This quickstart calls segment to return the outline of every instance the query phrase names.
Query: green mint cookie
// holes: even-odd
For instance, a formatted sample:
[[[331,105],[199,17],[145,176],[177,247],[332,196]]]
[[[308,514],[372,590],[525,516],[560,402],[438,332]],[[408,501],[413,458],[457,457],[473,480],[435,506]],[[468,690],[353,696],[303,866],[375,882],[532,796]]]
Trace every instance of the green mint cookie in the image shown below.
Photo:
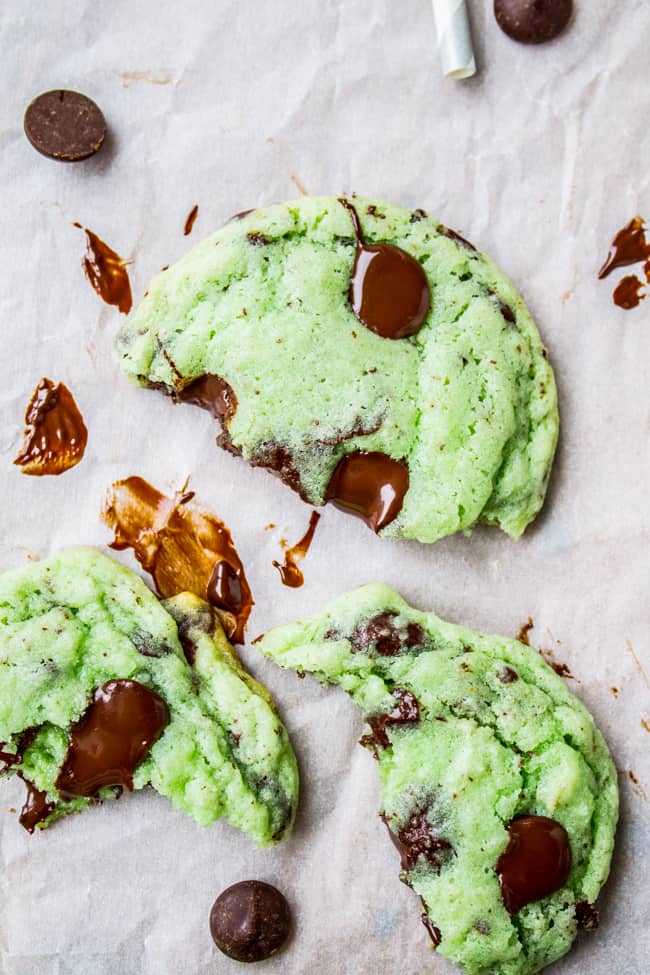
[[[361,740],[377,757],[382,793],[381,815],[400,854],[403,880],[423,899],[423,920],[437,949],[470,975],[533,975],[569,950],[579,927],[597,927],[598,913],[593,905],[608,875],[618,812],[617,776],[605,742],[587,710],[535,651],[511,639],[478,634],[411,608],[394,590],[382,585],[368,585],[336,599],[311,620],[271,630],[256,646],[279,665],[343,687],[361,708],[369,730]]]
[[[203,241],[174,266],[153,279],[139,308],[121,327],[115,347],[124,372],[131,380],[207,409],[223,423],[218,443],[252,463],[273,470],[313,505],[331,501],[359,515],[383,535],[429,542],[480,523],[497,525],[517,538],[542,507],[558,434],[557,398],[554,376],[535,324],[512,284],[484,254],[420,210],[412,211],[366,199],[306,198],[243,214]]]
[[[9,771],[20,775],[28,785],[28,798],[20,818],[27,829],[47,825],[64,814],[87,807],[89,803],[150,784],[203,826],[223,816],[262,846],[285,838],[291,830],[297,802],[298,773],[291,745],[268,692],[243,669],[210,606],[187,592],[161,603],[136,574],[94,550],[76,548],[0,576],[0,756]]]

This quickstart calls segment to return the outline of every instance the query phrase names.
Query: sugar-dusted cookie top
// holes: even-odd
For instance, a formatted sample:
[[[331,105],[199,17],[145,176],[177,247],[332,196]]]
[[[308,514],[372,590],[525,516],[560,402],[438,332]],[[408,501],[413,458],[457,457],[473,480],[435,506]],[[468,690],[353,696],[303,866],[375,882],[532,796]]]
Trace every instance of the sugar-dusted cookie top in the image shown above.
[[[478,634],[412,608],[393,590],[383,585],[369,585],[342,596],[308,621],[272,629],[256,646],[279,665],[343,687],[361,708],[369,730],[361,740],[377,757],[382,793],[381,815],[399,852],[403,879],[423,899],[423,919],[435,947],[470,975],[533,975],[568,951],[579,927],[594,928],[599,921],[594,902],[608,875],[618,812],[617,775],[605,743],[590,714],[537,652],[514,640]]]
[[[200,243],[177,264],[153,279],[139,308],[122,326],[115,345],[123,369],[130,379],[211,411],[223,423],[219,443],[254,464],[276,471],[311,504],[331,501],[362,516],[381,535],[431,541],[479,523],[495,524],[517,538],[543,504],[558,433],[557,395],[553,374],[535,324],[515,289],[501,271],[472,245],[425,214],[366,199],[306,198],[243,214]]]
[[[244,670],[221,628],[218,617],[208,604],[186,592],[161,603],[136,574],[92,549],[73,549],[0,576],[0,760],[27,783],[28,795],[20,820],[30,831],[94,801],[149,784],[204,826],[223,816],[263,845],[285,838],[291,830],[297,802],[298,776],[291,744],[267,691]]]

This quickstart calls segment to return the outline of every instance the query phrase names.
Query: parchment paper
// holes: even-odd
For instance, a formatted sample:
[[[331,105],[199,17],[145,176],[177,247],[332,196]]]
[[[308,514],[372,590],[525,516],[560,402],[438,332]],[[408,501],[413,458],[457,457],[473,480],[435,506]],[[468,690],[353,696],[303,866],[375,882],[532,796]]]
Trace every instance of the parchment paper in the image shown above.
[[[164,491],[189,476],[197,496],[230,524],[257,600],[248,636],[314,611],[337,593],[373,579],[393,584],[414,604],[481,630],[513,635],[530,614],[533,644],[554,650],[577,678],[570,684],[597,717],[621,770],[622,818],[612,878],[602,899],[602,926],[552,969],[560,975],[643,975],[650,965],[648,766],[650,703],[648,628],[650,301],[627,313],[612,305],[613,278],[598,283],[595,276],[614,232],[638,212],[650,217],[647,54],[650,8],[643,0],[579,2],[575,24],[560,41],[536,49],[516,45],[498,31],[488,3],[470,3],[479,73],[473,81],[450,82],[439,75],[430,0],[213,0],[181,4],[160,0],[58,0],[37,4],[6,0],[0,6],[0,179],[2,202],[0,314],[3,355],[1,447],[0,570],[81,542],[103,547],[109,538],[97,515],[106,489],[115,478],[139,473]],[[306,563],[303,589],[285,589],[272,565],[282,537],[295,542],[307,526],[309,509],[272,477],[217,450],[209,415],[126,385],[110,353],[120,313],[102,304],[82,276],[83,234],[70,224],[77,219],[134,262],[130,270],[136,301],[152,275],[239,210],[297,196],[302,186],[311,193],[356,192],[426,209],[488,252],[520,286],[549,348],[561,391],[562,437],[546,512],[518,544],[488,528],[428,546],[378,540],[359,522],[327,508]],[[378,787],[373,757],[355,744],[362,730],[358,711],[342,693],[280,671],[249,647],[241,652],[252,670],[276,695],[303,769],[302,801],[294,838],[276,850],[258,852],[247,837],[221,822],[203,830],[152,792],[125,797],[29,837],[6,809],[22,804],[21,783],[0,782],[0,964],[5,975],[168,975],[241,971],[214,949],[208,931],[208,909],[223,887],[242,878],[264,878],[285,890],[297,918],[290,946],[260,972],[413,975],[449,972],[453,967],[429,952],[416,897],[398,881],[398,859],[377,816]],[[80,466],[58,478],[28,478],[13,467],[26,401],[41,375],[70,384],[89,426],[89,448]],[[95,98],[109,119],[110,137],[99,157],[77,165],[58,164],[36,154],[22,133],[23,108],[36,93],[52,87],[76,88]],[[185,216],[196,202],[201,209],[191,238],[183,238]]]

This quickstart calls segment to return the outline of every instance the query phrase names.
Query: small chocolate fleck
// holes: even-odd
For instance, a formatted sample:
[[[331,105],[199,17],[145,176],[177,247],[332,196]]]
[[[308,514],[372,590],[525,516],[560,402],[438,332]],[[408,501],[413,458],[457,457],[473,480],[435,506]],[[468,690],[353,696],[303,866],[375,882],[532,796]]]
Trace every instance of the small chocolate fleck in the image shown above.
[[[564,885],[570,873],[572,862],[571,849],[567,833],[559,823],[547,817],[531,815],[515,818],[508,826],[509,840],[506,848],[499,858],[496,866],[504,904],[509,914],[514,915],[524,906],[552,894]]]
[[[241,220],[253,212],[253,209],[248,209],[243,211],[239,212],[232,216],[228,222],[232,222],[236,220]]]
[[[82,267],[91,286],[98,295],[105,303],[117,307],[121,313],[128,314],[132,306],[132,293],[126,263],[115,251],[94,233],[86,228],[79,228],[84,230],[86,237],[86,253],[82,261]]]
[[[270,244],[270,240],[264,235],[258,232],[251,231],[246,234],[247,238],[249,242],[253,245],[260,246],[266,246]]]
[[[90,98],[78,92],[66,90],[52,90],[37,96],[27,107],[24,118],[25,134],[34,148],[47,157],[66,162],[74,162],[86,159],[98,152],[104,141],[106,133],[106,123],[102,112]]]
[[[530,646],[529,632],[534,628],[534,622],[530,615],[527,620],[520,628],[519,632],[516,637],[517,640],[527,646]]]
[[[509,666],[505,665],[499,669],[497,676],[501,683],[508,684],[515,682],[519,679],[517,672]]]
[[[410,223],[420,222],[422,220],[427,218],[428,216],[427,212],[423,208],[418,208],[413,210],[410,218]]]
[[[421,920],[425,927],[435,948],[439,946],[442,940],[442,935],[440,930],[433,922],[427,913],[423,913],[421,916]]]
[[[573,10],[572,0],[494,0],[494,15],[501,29],[513,40],[527,44],[540,44],[554,39],[565,29],[571,18]]]
[[[241,962],[254,962],[263,960],[276,954],[288,937],[291,925],[291,915],[289,906],[283,894],[274,887],[261,881],[249,880],[234,884],[221,893],[214,903],[210,913],[210,931],[216,946],[227,956]]]
[[[184,236],[188,236],[191,232],[199,212],[199,207],[196,203],[189,212],[184,225]]]
[[[53,383],[49,378],[42,378],[36,387],[26,408],[24,439],[20,453],[13,462],[22,469],[22,473],[34,476],[58,475],[77,465],[84,456],[88,435],[82,416],[71,392],[63,383]]]
[[[466,250],[472,253],[478,253],[477,248],[464,237],[457,232],[440,224],[437,228],[438,233],[458,243]]]

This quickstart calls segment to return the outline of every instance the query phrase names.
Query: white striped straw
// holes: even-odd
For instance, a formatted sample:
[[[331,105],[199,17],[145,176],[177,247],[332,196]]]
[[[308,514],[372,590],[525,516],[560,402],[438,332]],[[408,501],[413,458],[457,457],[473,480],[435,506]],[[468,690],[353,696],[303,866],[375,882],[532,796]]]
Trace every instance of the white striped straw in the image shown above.
[[[432,0],[434,16],[438,40],[438,48],[443,72],[445,76],[461,80],[475,75],[476,67],[465,0]]]

